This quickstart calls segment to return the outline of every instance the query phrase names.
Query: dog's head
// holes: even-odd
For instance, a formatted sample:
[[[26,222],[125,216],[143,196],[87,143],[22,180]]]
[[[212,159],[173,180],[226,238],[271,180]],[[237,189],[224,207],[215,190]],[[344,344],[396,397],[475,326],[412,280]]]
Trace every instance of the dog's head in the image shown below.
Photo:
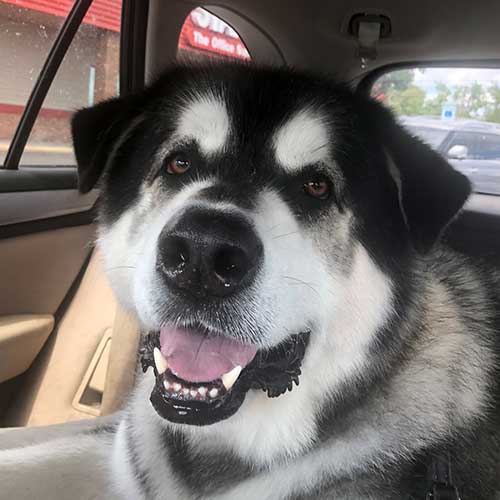
[[[72,125],[82,193],[101,184],[99,243],[111,283],[120,301],[135,313],[149,333],[143,347],[144,366],[153,365],[156,381],[151,399],[158,413],[170,421],[203,425],[225,419],[237,411],[249,390],[264,389],[268,396],[278,396],[297,385],[301,372],[319,370],[317,381],[351,377],[393,309],[392,282],[402,263],[428,251],[469,195],[469,181],[450,167],[440,156],[405,132],[383,107],[325,79],[289,71],[225,65],[210,67],[175,67],[152,86],[139,94],[111,100],[76,113]],[[326,355],[336,367],[329,372],[304,361]]]

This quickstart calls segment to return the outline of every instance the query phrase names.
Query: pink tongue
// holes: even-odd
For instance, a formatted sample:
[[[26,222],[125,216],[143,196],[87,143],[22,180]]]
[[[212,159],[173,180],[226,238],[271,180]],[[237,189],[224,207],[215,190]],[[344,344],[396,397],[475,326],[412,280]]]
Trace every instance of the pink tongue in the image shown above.
[[[167,360],[170,370],[178,377],[190,382],[207,382],[217,379],[238,365],[243,368],[251,362],[256,353],[257,347],[224,337],[208,337],[194,330],[184,329],[178,329],[173,328],[162,328],[160,332],[160,340],[161,352]]]

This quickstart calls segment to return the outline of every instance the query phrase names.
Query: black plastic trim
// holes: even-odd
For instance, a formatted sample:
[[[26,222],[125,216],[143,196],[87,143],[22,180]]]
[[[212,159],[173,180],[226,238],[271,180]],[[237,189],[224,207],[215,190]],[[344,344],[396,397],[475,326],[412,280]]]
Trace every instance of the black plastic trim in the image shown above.
[[[17,170],[10,170],[0,169],[0,193],[26,192],[77,189],[78,182],[77,175],[77,171],[75,167],[22,167]]]
[[[464,211],[450,226],[446,231],[444,237],[444,241],[453,248],[473,258],[484,259],[495,265],[500,265],[500,216],[492,213],[472,211]]]
[[[73,227],[92,224],[96,220],[97,212],[94,206],[94,209],[67,215],[13,224],[0,226],[0,240],[10,238],[22,236],[30,234],[69,227]]]
[[[149,0],[123,0],[122,11],[120,50],[120,95],[127,95],[143,88],[145,80],[145,58],[148,14],[149,8]]]
[[[4,162],[4,169],[10,170],[14,170],[18,169],[19,163],[35,122],[48,92],[67,51],[79,27],[93,0],[76,0],[72,8],[62,26],[50,51],[29,98],[12,140]]]

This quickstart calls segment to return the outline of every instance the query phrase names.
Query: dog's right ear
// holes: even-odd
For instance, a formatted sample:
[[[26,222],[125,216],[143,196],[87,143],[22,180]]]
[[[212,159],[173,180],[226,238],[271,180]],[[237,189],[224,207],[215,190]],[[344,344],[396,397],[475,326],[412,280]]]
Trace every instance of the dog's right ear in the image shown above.
[[[400,199],[400,206],[412,243],[416,250],[423,254],[429,251],[448,225],[462,208],[471,192],[471,185],[466,176],[456,170],[439,154],[429,146],[412,135],[398,123],[392,113],[380,104],[373,101],[367,101],[366,115],[372,117],[371,132],[382,144],[387,156],[388,168],[398,188]]]
[[[87,193],[96,185],[105,167],[116,142],[134,119],[140,112],[140,108],[135,97],[115,98],[98,104],[92,107],[79,110],[72,118],[71,127],[74,149],[78,167],[78,188],[81,193]]]

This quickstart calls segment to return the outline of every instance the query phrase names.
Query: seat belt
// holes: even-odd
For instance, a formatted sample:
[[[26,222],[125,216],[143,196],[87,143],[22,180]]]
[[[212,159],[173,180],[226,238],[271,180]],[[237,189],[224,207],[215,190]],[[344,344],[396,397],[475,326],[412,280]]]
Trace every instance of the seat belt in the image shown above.
[[[445,456],[434,456],[428,470],[428,475],[431,486],[430,491],[427,493],[426,500],[461,500],[457,489],[453,484],[451,461],[449,454]]]

